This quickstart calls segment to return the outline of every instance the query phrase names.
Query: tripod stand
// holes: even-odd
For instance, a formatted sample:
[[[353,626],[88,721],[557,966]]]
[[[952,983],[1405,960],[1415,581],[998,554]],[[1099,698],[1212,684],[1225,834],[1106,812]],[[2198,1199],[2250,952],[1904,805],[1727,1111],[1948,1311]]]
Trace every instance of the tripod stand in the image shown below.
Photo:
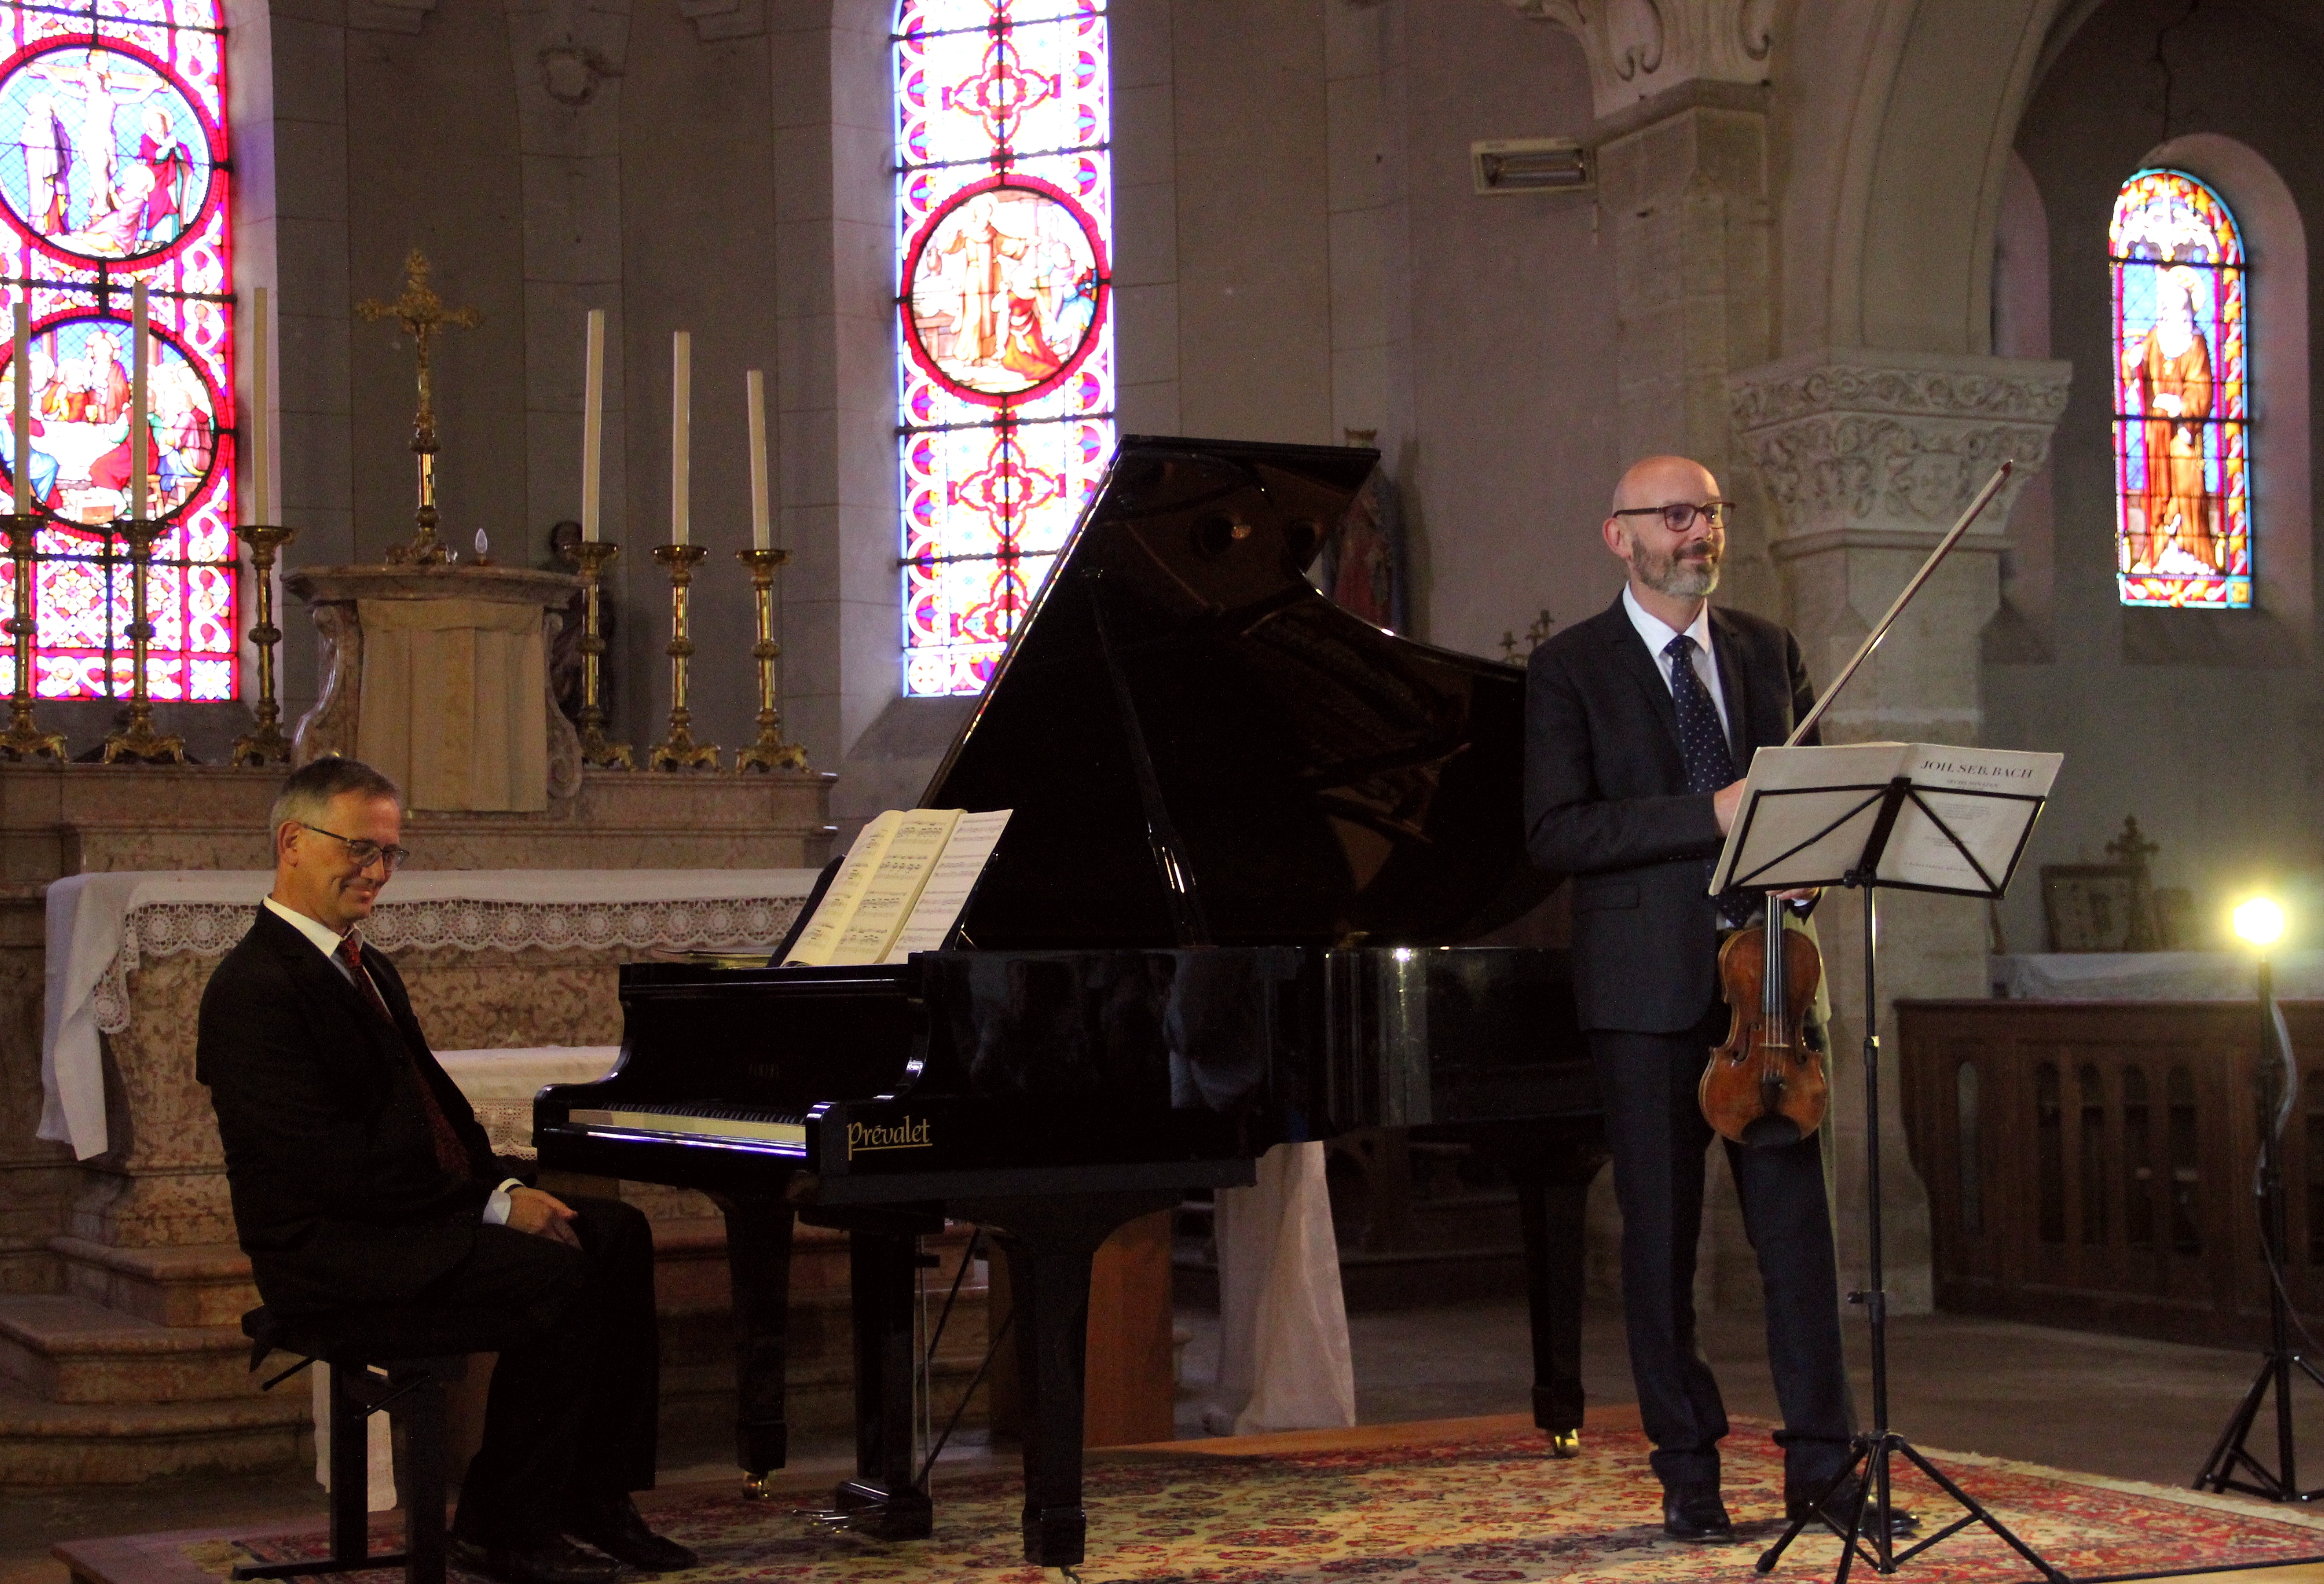
[[[1834,1581],[1844,1584],[1858,1558],[1884,1575],[1965,1529],[1980,1525],[2006,1542],[2051,1584],[2070,1584],[2067,1579],[1889,1425],[1878,1084],[1877,1001],[1876,992],[1877,852],[1896,806],[1909,794],[1909,782],[1892,786],[1868,860],[1848,872],[1841,883],[1862,890],[1864,902],[1864,1069],[1868,1224],[1868,1288],[1849,1297],[1865,1306],[1869,1324],[1872,1401],[1872,1427],[1855,1437],[1849,1460],[1756,1563],[1759,1574],[1770,1573],[1804,1527],[1819,1516],[1842,1538],[1844,1546]],[[1899,1552],[1890,1528],[1892,1461],[1899,1457],[1916,1468],[1963,1510],[1956,1520]],[[1822,1515],[1831,1494],[1861,1473],[1843,1531],[1835,1515]]]
[[[2236,1491],[2279,1502],[2312,1501],[2324,1497],[2324,1488],[2301,1490],[2297,1480],[2292,1395],[2293,1370],[2324,1388],[2324,1376],[2292,1343],[2292,1317],[2282,1275],[2287,1250],[2287,1210],[2282,1177],[2281,1146],[2283,1131],[2297,1098],[2299,1074],[2280,1027],[2269,959],[2263,953],[2257,966],[2263,1071],[2273,1054],[2279,1064],[2279,1093],[2271,1125],[2263,1132],[2257,1185],[2264,1254],[2269,1273],[2270,1346],[2255,1379],[2191,1487],[2198,1491]],[[2250,1451],[2247,1441],[2270,1390],[2274,1394],[2278,1469],[2270,1469]]]

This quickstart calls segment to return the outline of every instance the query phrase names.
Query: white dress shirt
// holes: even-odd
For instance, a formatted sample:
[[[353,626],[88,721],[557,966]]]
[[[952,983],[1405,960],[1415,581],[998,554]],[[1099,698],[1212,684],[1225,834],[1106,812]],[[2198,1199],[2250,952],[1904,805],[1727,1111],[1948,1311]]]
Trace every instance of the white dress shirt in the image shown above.
[[[339,952],[346,936],[309,916],[285,907],[268,895],[262,904],[308,938],[351,986],[353,970]],[[509,1189],[522,1184],[512,1176],[494,1188],[484,1207],[482,1218],[485,1225],[505,1225],[512,1207]]]
[[[1695,673],[1707,690],[1731,745],[1733,736],[1712,648],[1706,601],[1685,632],[1697,645],[1691,657]],[[1665,650],[1680,631],[1642,608],[1626,581],[1621,596],[1625,611],[1647,648],[1666,686],[1673,686],[1672,661]]]

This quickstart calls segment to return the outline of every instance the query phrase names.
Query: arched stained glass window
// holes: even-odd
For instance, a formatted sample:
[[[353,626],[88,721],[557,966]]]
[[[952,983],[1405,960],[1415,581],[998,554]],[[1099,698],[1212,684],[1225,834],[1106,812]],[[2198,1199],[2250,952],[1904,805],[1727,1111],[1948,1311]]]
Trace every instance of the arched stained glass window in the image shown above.
[[[131,589],[125,544],[113,524],[130,511],[131,288],[148,281],[152,345],[149,363],[150,511],[171,525],[156,542],[149,590],[151,695],[157,700],[228,700],[237,695],[233,465],[234,338],[223,14],[218,0],[90,0],[68,6],[5,1],[0,19],[0,271],[11,302],[28,299],[32,321],[31,485],[36,506],[51,520],[40,534],[34,592],[36,695],[47,698],[124,696],[131,691]],[[0,311],[0,482],[13,465],[14,359]],[[0,614],[14,610],[13,571],[0,562]],[[13,658],[0,649],[0,690],[14,688]]]
[[[1114,393],[1110,297],[1111,200],[1109,70],[1104,0],[900,0],[893,49],[898,159],[897,209],[905,691],[915,695],[974,693],[983,686],[1112,452]]]
[[[2118,192],[2110,229],[2114,325],[2118,578],[2121,601],[2127,605],[2247,610],[2252,602],[2246,259],[2236,223],[2218,193],[2191,176],[2164,169],[2137,172]]]

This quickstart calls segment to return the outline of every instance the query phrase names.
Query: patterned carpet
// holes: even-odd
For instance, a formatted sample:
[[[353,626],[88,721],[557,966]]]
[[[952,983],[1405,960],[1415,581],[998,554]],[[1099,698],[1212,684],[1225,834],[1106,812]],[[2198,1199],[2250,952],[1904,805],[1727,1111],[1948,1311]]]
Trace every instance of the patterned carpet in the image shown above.
[[[1466,1422],[1449,1439],[1378,1445],[1372,1436],[1274,1438],[1240,1450],[1100,1455],[1088,1471],[1087,1501],[1093,1522],[1086,1584],[1287,1584],[1394,1574],[1396,1584],[1524,1584],[1585,1576],[1632,1584],[1747,1579],[1759,1549],[1779,1531],[1781,1468],[1764,1426],[1738,1423],[1725,1448],[1725,1493],[1744,1543],[1729,1548],[1666,1543],[1642,1436],[1633,1428],[1592,1429],[1577,1460],[1547,1460],[1539,1436],[1512,1418]],[[650,1508],[655,1525],[700,1551],[705,1564],[686,1580],[782,1580],[796,1584],[1041,1584],[1040,1573],[1019,1561],[1017,1478],[999,1472],[937,1479],[936,1536],[895,1546],[819,1531],[783,1506],[750,1504],[731,1486],[665,1491]],[[2324,1519],[2223,1499],[1945,1453],[1935,1460],[2060,1568],[2077,1576],[2218,1566],[2324,1554]],[[1996,1537],[1966,1532],[1906,1567],[1902,1576],[1932,1584],[1982,1584],[2031,1575]],[[250,1544],[212,1541],[188,1545],[183,1561],[214,1576],[257,1552],[269,1561],[320,1552],[319,1536]],[[1838,1558],[1838,1541],[1826,1533],[1797,1543],[1775,1578],[1828,1579]],[[1958,1512],[1914,1475],[1905,1498],[1940,1524]]]

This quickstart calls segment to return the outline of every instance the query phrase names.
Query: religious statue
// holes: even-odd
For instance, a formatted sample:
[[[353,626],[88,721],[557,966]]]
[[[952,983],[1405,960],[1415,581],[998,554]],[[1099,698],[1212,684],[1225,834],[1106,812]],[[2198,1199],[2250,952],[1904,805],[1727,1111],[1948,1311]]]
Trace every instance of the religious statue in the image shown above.
[[[2217,504],[2206,483],[2205,428],[2215,410],[2215,383],[2209,345],[2194,315],[2195,294],[2203,285],[2199,272],[2182,265],[2159,272],[2157,320],[2136,350],[2129,376],[2142,421],[2137,431],[2144,465],[2144,555],[2135,557],[2139,569],[2163,573],[2211,574],[2226,569],[2224,536],[2218,531]]]

